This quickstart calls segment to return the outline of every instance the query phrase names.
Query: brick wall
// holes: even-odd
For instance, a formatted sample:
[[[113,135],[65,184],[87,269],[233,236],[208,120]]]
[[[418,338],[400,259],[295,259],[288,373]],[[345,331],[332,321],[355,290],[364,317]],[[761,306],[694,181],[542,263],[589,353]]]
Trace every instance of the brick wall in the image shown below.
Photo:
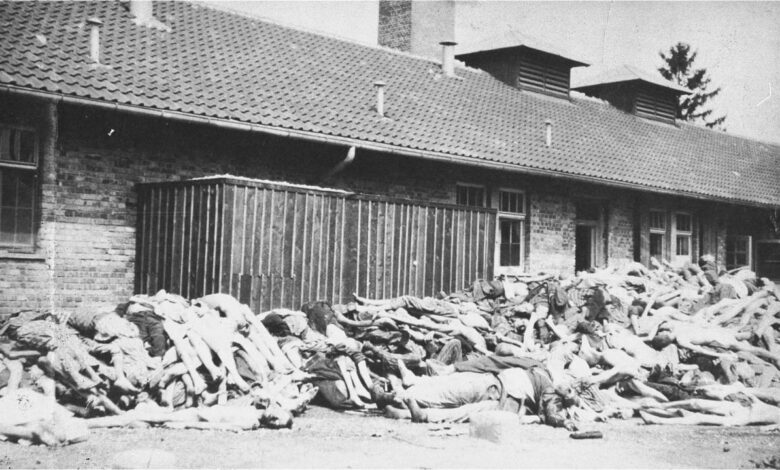
[[[552,194],[530,194],[530,241],[528,253],[529,268],[530,272],[541,271],[570,274],[574,272],[575,252],[575,208],[573,200],[569,197]]]
[[[379,5],[378,40],[379,45],[425,57],[437,59],[441,58],[441,47],[440,42],[455,40],[455,0],[416,1],[406,0],[380,0]]]
[[[412,0],[379,0],[378,45],[407,52],[411,50],[412,32]]]
[[[608,205],[608,215],[607,226],[608,230],[607,257],[607,264],[611,267],[618,267],[634,261],[634,202],[633,197],[628,196],[611,199]]]

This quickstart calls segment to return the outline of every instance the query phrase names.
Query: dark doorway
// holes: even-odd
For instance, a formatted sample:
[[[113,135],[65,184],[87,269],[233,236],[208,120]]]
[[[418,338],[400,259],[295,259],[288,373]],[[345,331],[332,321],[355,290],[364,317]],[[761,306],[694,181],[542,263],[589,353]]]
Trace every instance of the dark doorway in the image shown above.
[[[575,270],[578,271],[586,270],[594,266],[594,237],[595,227],[587,225],[577,225],[575,235]]]

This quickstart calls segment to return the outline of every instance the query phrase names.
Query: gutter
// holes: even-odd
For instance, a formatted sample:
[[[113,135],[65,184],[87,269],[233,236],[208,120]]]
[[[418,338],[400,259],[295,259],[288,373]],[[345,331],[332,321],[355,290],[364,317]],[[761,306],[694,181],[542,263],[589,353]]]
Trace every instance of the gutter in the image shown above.
[[[235,130],[259,132],[266,134],[315,142],[342,145],[367,150],[457,164],[567,180],[572,180],[631,190],[686,197],[695,199],[770,208],[780,208],[780,204],[764,203],[736,199],[647,186],[634,183],[610,180],[589,176],[569,174],[556,171],[486,160],[473,157],[458,156],[437,151],[412,149],[389,144],[376,143],[353,138],[329,135],[308,131],[285,129],[268,125],[246,123],[225,118],[214,118],[177,111],[165,111],[141,106],[107,102],[91,98],[74,97],[55,92],[38,91],[12,85],[1,84],[0,92],[35,97],[71,104],[94,107],[140,115],[208,125]]]

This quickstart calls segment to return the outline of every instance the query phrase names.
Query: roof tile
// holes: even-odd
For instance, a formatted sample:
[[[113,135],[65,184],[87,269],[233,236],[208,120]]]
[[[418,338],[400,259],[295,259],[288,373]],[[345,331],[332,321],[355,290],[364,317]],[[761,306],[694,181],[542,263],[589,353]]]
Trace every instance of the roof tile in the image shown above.
[[[307,131],[511,165],[521,170],[544,170],[574,177],[596,178],[606,183],[627,183],[651,190],[666,190],[744,202],[780,206],[780,147],[688,125],[673,126],[648,121],[588,98],[573,97],[570,101],[514,90],[479,70],[456,68],[457,79],[442,76],[437,62],[310,33],[192,3],[157,1],[154,15],[172,28],[170,33],[135,25],[119,2],[0,2],[0,51],[0,83],[114,102]],[[83,20],[94,15],[103,21],[101,40],[103,67],[88,63],[88,32]],[[374,110],[374,80],[385,80],[387,119],[379,119]],[[549,149],[544,146],[544,121],[553,120],[553,146]],[[47,38],[44,46],[35,35]]]

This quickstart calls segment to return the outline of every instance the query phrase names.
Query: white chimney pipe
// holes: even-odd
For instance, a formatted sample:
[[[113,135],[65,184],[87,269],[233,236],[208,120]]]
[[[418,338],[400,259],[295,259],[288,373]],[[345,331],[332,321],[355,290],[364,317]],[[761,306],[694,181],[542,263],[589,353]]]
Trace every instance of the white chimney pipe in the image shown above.
[[[546,131],[546,145],[547,147],[551,147],[552,139],[552,122],[551,120],[547,120],[545,121]]]
[[[145,24],[151,22],[153,19],[153,5],[152,0],[130,0],[129,5],[131,14],[139,24]]]
[[[455,75],[454,70],[454,47],[457,43],[453,41],[443,41],[439,43],[442,45],[442,69],[445,75],[451,77]]]
[[[102,24],[101,20],[95,17],[89,17],[86,22],[90,27],[90,45],[89,51],[92,62],[96,63],[100,63],[100,28]]]
[[[374,86],[376,89],[377,94],[376,95],[376,108],[377,112],[380,116],[384,117],[384,90],[386,83],[382,81],[375,81]]]

